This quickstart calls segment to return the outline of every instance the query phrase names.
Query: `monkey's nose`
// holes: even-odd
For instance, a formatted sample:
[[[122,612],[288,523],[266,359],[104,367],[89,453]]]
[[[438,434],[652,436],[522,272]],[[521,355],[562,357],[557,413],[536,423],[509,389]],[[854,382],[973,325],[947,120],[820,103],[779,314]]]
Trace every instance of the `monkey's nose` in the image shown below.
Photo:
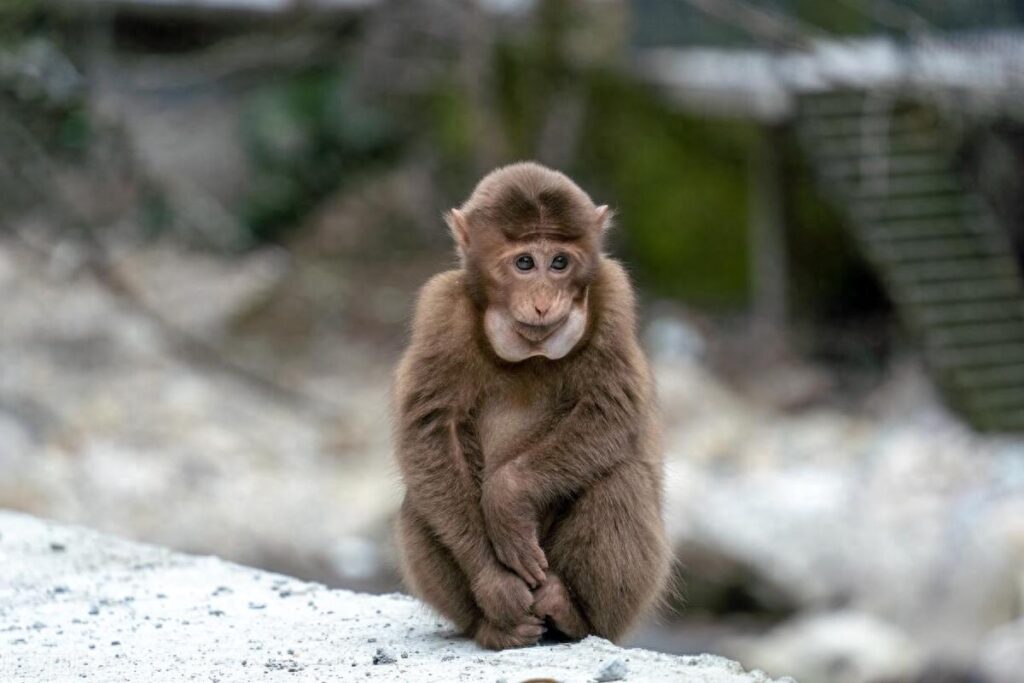
[[[542,307],[541,305],[535,303],[534,307],[536,312],[541,319],[543,319],[545,315],[550,309],[551,306],[550,303],[546,304]]]

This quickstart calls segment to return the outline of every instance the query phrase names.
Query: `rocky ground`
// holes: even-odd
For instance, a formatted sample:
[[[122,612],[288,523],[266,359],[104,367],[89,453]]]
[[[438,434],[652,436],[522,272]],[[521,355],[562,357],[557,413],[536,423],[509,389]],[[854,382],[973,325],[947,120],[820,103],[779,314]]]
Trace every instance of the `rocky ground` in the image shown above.
[[[633,682],[772,683],[762,671],[747,673],[737,663],[715,656],[680,657],[636,649],[623,649],[595,636],[574,644],[545,644],[531,649],[489,653],[456,634],[420,603],[404,595],[370,595],[338,590],[224,562],[173,553],[161,548],[130,543],[87,530],[56,525],[22,515],[0,512],[0,679],[6,681],[136,680],[197,681],[299,680],[304,681],[494,681]]]
[[[135,292],[126,298],[92,277],[75,245],[3,238],[0,252],[0,505],[184,550],[211,554],[333,585],[378,590],[396,588],[387,527],[401,494],[388,449],[387,380],[400,334],[369,342],[344,334],[322,334],[300,354],[275,353],[276,346],[235,334],[237,318],[276,287],[295,268],[285,254],[270,251],[228,261],[166,247],[123,248],[115,254],[115,266]],[[655,362],[667,427],[669,523],[687,585],[688,607],[639,631],[635,641],[679,653],[710,649],[767,671],[811,682],[925,681],[934,670],[992,683],[1020,680],[1024,639],[1024,441],[974,435],[944,412],[913,365],[894,370],[892,378],[857,411],[817,407],[785,412],[717,380],[700,360],[693,331],[676,319],[661,319],[645,332]],[[410,303],[408,291],[389,289],[388,301]]]

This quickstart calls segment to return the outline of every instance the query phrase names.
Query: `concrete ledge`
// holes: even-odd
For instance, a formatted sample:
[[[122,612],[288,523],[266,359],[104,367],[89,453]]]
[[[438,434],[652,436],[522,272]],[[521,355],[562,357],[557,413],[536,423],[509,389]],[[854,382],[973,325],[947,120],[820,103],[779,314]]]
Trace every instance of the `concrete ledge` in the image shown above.
[[[700,681],[704,683],[766,683],[771,679],[759,672],[745,673],[737,663],[714,656],[677,657],[636,649],[623,649],[595,637],[573,645],[553,645],[498,653],[486,652],[458,636],[422,604],[404,595],[375,596],[342,591],[224,562],[216,558],[190,556],[0,510],[0,681],[141,681],[241,681],[285,679],[319,681],[521,681],[532,678],[579,682],[595,680],[604,671],[603,680],[652,681]]]

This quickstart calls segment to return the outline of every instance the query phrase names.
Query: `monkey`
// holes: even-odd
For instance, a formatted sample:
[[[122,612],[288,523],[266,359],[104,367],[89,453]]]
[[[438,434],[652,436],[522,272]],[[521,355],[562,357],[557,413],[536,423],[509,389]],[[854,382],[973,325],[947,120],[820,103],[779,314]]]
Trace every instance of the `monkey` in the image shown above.
[[[397,519],[397,543],[403,577],[409,589],[486,649],[533,646],[544,636],[574,640],[593,634],[616,641],[664,595],[671,559],[662,517],[663,462],[653,380],[637,339],[633,288],[623,267],[601,250],[613,214],[606,205],[599,206],[568,176],[530,161],[501,167],[482,178],[463,205],[444,214],[459,255],[459,267],[433,276],[421,289],[413,317],[410,342],[397,367],[393,385],[395,452],[406,492]]]

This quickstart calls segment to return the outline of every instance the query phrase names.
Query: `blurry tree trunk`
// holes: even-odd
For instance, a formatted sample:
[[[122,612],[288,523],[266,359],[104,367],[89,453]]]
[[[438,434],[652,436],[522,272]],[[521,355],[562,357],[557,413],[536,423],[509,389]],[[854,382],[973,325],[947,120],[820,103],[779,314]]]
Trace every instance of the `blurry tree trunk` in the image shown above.
[[[467,7],[468,18],[463,33],[463,54],[459,69],[461,83],[472,106],[470,110],[470,123],[474,145],[474,160],[477,174],[481,175],[493,169],[506,157],[507,145],[495,97],[496,85],[494,71],[494,29],[489,19],[475,2]]]
[[[579,87],[567,85],[549,98],[548,110],[539,133],[536,156],[539,161],[554,168],[566,168],[575,157],[585,112],[585,96]]]
[[[749,239],[752,292],[755,332],[771,345],[783,345],[788,313],[788,268],[785,238],[784,171],[781,148],[785,129],[779,125],[764,125],[758,129],[758,138],[751,147],[750,166]]]
[[[534,11],[539,39],[539,59],[544,85],[541,92],[535,93],[539,110],[538,133],[535,141],[534,156],[541,162],[556,168],[566,168],[574,158],[585,111],[585,94],[579,84],[579,76],[570,56],[568,43],[574,20],[572,3],[567,0],[543,0]]]

